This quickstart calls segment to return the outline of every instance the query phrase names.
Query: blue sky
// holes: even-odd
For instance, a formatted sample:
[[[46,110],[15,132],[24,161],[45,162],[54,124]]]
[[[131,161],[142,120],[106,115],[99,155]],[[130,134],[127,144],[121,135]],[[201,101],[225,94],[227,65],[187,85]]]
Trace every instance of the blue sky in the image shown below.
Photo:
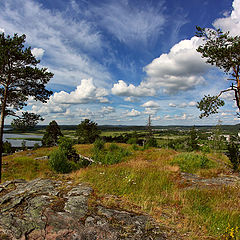
[[[79,124],[83,119],[88,118],[100,124],[110,124],[145,125],[150,113],[154,125],[192,125],[217,124],[219,119],[225,124],[236,124],[240,122],[236,117],[236,109],[231,93],[223,96],[226,104],[217,115],[204,119],[198,119],[200,113],[196,107],[196,102],[200,100],[204,94],[215,94],[229,86],[226,76],[219,70],[206,64],[199,54],[195,49],[201,44],[201,40],[194,36],[196,25],[209,28],[220,28],[224,31],[229,31],[233,35],[240,35],[240,0],[190,0],[154,0],[100,0],[0,0],[0,30],[11,35],[15,33],[27,35],[26,44],[32,46],[32,52],[41,62],[40,67],[47,67],[55,76],[46,87],[54,92],[46,104],[29,100],[27,110],[40,114],[46,119],[42,124],[47,124],[54,119],[60,124]]]

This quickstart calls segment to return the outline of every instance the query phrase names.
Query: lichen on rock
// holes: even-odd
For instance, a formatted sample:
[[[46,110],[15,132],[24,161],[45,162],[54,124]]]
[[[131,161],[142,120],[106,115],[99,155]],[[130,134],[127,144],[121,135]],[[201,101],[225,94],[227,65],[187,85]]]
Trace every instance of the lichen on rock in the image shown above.
[[[146,240],[148,239],[161,240],[166,238],[159,228],[149,216],[139,215],[125,211],[107,208],[100,205],[96,202],[94,206],[89,209],[89,199],[93,193],[93,189],[86,184],[82,183],[74,186],[70,183],[56,181],[49,179],[37,179],[27,182],[23,180],[10,181],[0,185],[0,239],[5,239],[9,240],[22,239],[52,240],[56,239],[61,240],[110,240],[125,239]]]

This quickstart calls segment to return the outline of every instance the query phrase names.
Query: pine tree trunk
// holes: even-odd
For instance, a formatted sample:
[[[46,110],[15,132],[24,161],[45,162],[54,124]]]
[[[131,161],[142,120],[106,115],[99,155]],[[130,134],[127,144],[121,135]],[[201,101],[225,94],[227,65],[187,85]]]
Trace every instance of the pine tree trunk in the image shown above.
[[[2,161],[3,145],[3,134],[4,124],[5,112],[7,97],[8,88],[6,86],[4,93],[4,98],[2,104],[1,114],[0,127],[0,184],[2,181]]]

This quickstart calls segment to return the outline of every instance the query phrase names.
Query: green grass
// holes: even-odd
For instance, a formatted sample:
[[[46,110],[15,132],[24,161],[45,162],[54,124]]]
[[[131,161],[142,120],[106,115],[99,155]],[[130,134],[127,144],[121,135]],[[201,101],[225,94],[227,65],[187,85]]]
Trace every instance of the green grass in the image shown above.
[[[216,165],[216,163],[209,159],[207,156],[191,152],[189,153],[182,153],[178,155],[175,156],[171,162],[172,165],[177,165],[180,167],[181,171],[189,173],[195,173],[199,170],[203,169],[207,169],[214,168]]]
[[[103,144],[102,149],[99,149],[97,145],[96,146],[94,142],[94,145],[92,149],[93,154],[92,158],[93,158],[95,162],[108,165],[119,163],[123,161],[125,157],[129,156],[132,153],[127,149],[129,148],[125,148],[121,147],[114,143],[112,143],[106,147]]]
[[[190,227],[203,226],[206,228],[209,234],[215,236],[219,239],[225,231],[229,224],[231,227],[235,227],[240,226],[240,210],[239,206],[240,202],[237,190],[240,188],[236,189],[229,187],[218,189],[193,189],[183,192],[184,197],[183,198],[185,202],[183,207],[183,211],[187,216],[191,218]],[[240,237],[240,234],[237,236]]]
[[[178,164],[183,164],[183,168],[190,172],[207,171],[216,171],[218,174],[219,167],[216,161],[195,153],[177,154],[174,150],[150,149],[142,151],[136,151],[129,157],[128,161],[109,166],[92,166],[74,173],[70,176],[77,181],[89,182],[95,189],[102,199],[104,199],[105,194],[118,196],[122,200],[121,207],[130,210],[145,211],[154,216],[157,220],[183,234],[188,232],[183,239],[221,239],[229,223],[232,227],[240,226],[240,208],[239,187],[226,187],[195,189],[185,189],[182,185],[178,185],[179,181],[178,174],[179,170],[175,166],[171,166],[172,161],[177,158],[181,160]],[[119,201],[106,199],[105,202],[111,206],[119,206]],[[194,161],[194,164],[184,161]],[[220,154],[218,160],[222,161]],[[164,218],[165,215],[170,217]]]
[[[48,160],[36,160],[34,159],[40,157],[44,156],[49,155],[51,151],[56,148],[40,148],[34,151],[31,150],[15,153],[12,155],[7,156],[3,157],[3,182],[8,180],[19,179],[19,178],[29,180],[39,177],[47,177],[52,175],[53,174],[49,167]]]
[[[48,163],[46,160],[35,160],[30,157],[23,156],[21,157],[16,157],[13,162],[8,162],[7,164],[12,166],[7,168],[3,167],[3,179],[4,181],[8,180],[17,179],[21,178],[22,179],[30,180],[38,177],[42,177],[49,172],[49,168]]]
[[[116,165],[118,166],[100,167],[91,167],[81,175],[79,180],[88,182],[92,184],[102,193],[106,193],[116,195],[122,197],[128,197],[128,199],[139,205],[144,209],[152,209],[152,202],[165,203],[169,201],[167,192],[171,192],[174,187],[174,184],[169,177],[169,173],[158,171],[155,167],[151,167],[147,171],[144,166],[134,168],[130,165]]]
[[[203,177],[209,177],[210,171],[217,175],[221,173],[228,173],[227,162],[226,156],[219,154],[209,154],[207,161],[203,155],[195,153],[179,153],[173,150],[161,149],[148,149],[134,150],[130,145],[124,144],[116,144],[122,148],[128,149],[132,152],[129,156],[125,156],[121,163],[110,165],[93,165],[67,175],[59,175],[55,174],[51,171],[47,160],[33,160],[37,157],[48,155],[56,148],[41,148],[34,151],[26,151],[17,153],[3,158],[3,181],[10,180],[16,178],[23,178],[29,180],[38,177],[57,177],[59,180],[64,178],[75,180],[76,183],[81,182],[88,182],[94,188],[97,199],[107,206],[111,207],[124,209],[137,212],[144,212],[150,214],[158,221],[181,234],[183,239],[224,239],[223,235],[229,224],[231,228],[240,226],[240,186],[232,187],[226,187],[186,188],[187,185],[180,184],[180,170],[185,169],[190,172],[197,173],[204,171]],[[74,145],[75,149],[84,156],[92,157],[92,145]],[[109,150],[110,144],[106,144],[105,148]],[[177,166],[172,164],[177,158]]]

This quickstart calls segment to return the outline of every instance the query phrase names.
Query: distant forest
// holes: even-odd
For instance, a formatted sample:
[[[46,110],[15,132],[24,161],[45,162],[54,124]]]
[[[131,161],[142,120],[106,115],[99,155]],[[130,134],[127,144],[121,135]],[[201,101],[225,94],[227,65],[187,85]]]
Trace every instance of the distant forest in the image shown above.
[[[196,130],[205,131],[211,131],[216,128],[216,125],[200,125],[188,126],[174,125],[170,125],[168,126],[152,126],[153,131],[154,130],[168,130],[181,131],[179,130],[185,131],[189,130],[194,127],[195,127]],[[98,128],[102,131],[142,131],[146,130],[147,126],[140,126],[120,125],[99,125]],[[221,130],[232,133],[236,133],[240,131],[240,124],[235,124],[237,125],[221,125]],[[75,130],[77,129],[77,125],[59,125],[62,130]],[[46,128],[47,125],[37,125],[34,129],[30,130],[28,130],[28,132],[47,129]],[[5,128],[11,128],[11,125],[6,125]]]

